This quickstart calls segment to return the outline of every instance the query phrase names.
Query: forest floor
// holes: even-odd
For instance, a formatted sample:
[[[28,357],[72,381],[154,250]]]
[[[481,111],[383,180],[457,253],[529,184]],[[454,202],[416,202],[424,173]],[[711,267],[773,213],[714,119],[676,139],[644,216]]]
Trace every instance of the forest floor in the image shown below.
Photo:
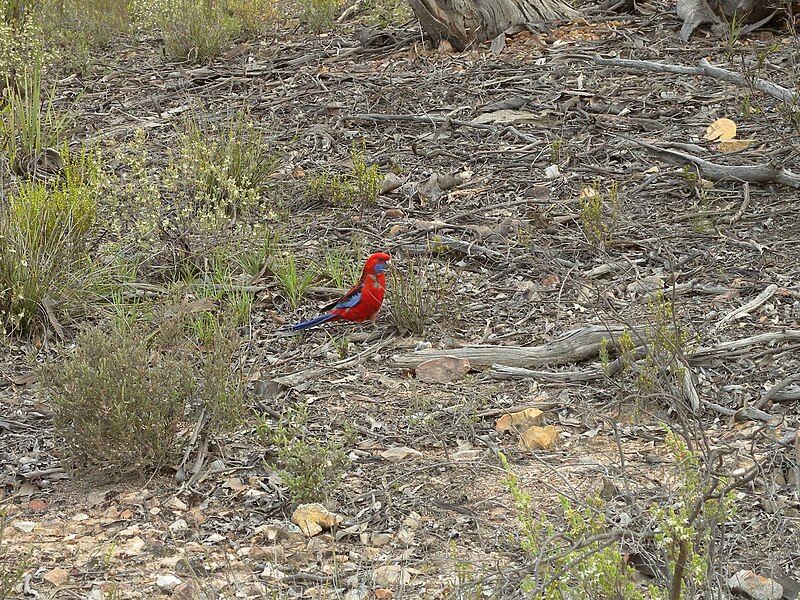
[[[601,16],[508,36],[503,47],[486,45],[460,53],[423,45],[415,28],[390,27],[372,36],[345,25],[324,36],[294,32],[241,44],[201,67],[170,63],[160,55],[157,41],[119,42],[93,62],[87,74],[59,83],[60,101],[79,110],[77,139],[98,143],[113,170],[143,129],[150,170],[157,171],[178,144],[176,124],[188,114],[213,121],[243,106],[277,151],[280,161],[258,219],[303,264],[320,263],[333,245],[362,258],[372,251],[389,251],[396,274],[426,272],[422,292],[436,302],[421,335],[401,330],[387,305],[374,325],[335,324],[294,338],[275,334],[281,325],[313,316],[340,288],[320,276],[294,310],[277,280],[269,275],[238,280],[255,295],[241,350],[250,416],[233,431],[190,450],[191,477],[178,482],[170,470],[117,479],[63,468],[61,444],[53,434],[53,409],[36,383],[34,362],[62,360],[77,328],[70,324],[63,337],[12,339],[0,373],[0,502],[6,514],[0,556],[21,567],[22,578],[8,598],[373,598],[512,597],[526,576],[534,587],[549,575],[579,578],[581,560],[568,567],[556,554],[578,558],[580,531],[547,538],[547,525],[564,532],[564,497],[573,508],[604,515],[607,537],[641,579],[665,587],[666,550],[653,541],[654,504],[679,510],[697,499],[704,506],[730,481],[730,512],[698,524],[696,551],[713,565],[707,586],[726,598],[728,577],[744,568],[785,582],[787,599],[800,568],[800,489],[797,440],[800,358],[800,192],[780,183],[716,179],[691,165],[670,163],[638,141],[724,165],[775,164],[799,173],[797,109],[747,86],[701,77],[598,64],[596,55],[695,67],[703,57],[718,66],[794,88],[793,58],[800,42],[782,29],[765,29],[728,42],[699,31],[688,44],[679,40],[680,21],[665,7],[643,4],[640,12]],[[303,430],[326,451],[340,446],[350,460],[322,503],[341,519],[334,531],[306,537],[290,520],[298,503],[274,469],[276,448],[254,430],[256,421],[269,428],[298,405],[308,408]],[[537,373],[503,371],[503,350],[541,346],[591,325],[644,331],[654,353],[665,331],[678,331],[679,342],[654,360],[647,390],[647,357],[609,377],[576,377],[600,365],[596,342],[581,359],[519,360]],[[349,170],[362,140],[366,160],[399,181],[372,205],[335,206],[308,198],[308,181],[326,169]],[[536,407],[558,436],[548,449],[520,450],[517,436],[496,429],[500,416]],[[477,346],[467,373],[453,373],[449,382],[430,381],[416,367],[427,351]],[[526,548],[501,452],[531,501],[526,523],[544,523],[535,544]],[[705,137],[708,126],[723,116],[735,122],[745,146],[731,153]],[[154,290],[173,256],[155,253],[141,271],[141,289]],[[692,447],[694,463],[670,440],[669,427]],[[208,240],[188,241],[198,257],[210,247]]]

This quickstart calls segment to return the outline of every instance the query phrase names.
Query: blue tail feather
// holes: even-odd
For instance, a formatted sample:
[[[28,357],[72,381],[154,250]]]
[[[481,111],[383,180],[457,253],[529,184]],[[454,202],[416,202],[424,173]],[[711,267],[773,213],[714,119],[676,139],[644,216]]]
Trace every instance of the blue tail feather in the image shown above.
[[[290,331],[294,332],[299,331],[303,331],[315,327],[333,319],[339,315],[328,313],[314,318],[291,326],[284,329],[284,331]]]

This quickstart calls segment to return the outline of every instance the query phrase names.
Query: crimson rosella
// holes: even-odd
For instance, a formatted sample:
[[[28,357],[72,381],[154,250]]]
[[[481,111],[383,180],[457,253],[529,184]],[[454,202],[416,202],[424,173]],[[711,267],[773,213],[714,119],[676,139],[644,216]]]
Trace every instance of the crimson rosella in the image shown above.
[[[330,321],[343,320],[355,322],[374,321],[383,302],[385,291],[385,272],[389,264],[390,256],[385,253],[374,253],[368,257],[359,280],[341,299],[323,308],[325,314],[289,327],[283,331],[292,332],[303,331]]]

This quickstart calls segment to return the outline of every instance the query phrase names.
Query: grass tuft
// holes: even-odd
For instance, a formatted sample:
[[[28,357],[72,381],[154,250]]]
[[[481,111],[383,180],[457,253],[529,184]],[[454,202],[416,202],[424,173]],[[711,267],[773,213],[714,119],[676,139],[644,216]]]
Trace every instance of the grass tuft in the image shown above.
[[[390,274],[390,282],[387,288],[387,295],[390,302],[390,313],[393,323],[401,330],[417,335],[422,334],[426,325],[432,317],[445,307],[450,283],[449,270],[438,270],[435,265],[410,262],[405,270],[393,268]]]

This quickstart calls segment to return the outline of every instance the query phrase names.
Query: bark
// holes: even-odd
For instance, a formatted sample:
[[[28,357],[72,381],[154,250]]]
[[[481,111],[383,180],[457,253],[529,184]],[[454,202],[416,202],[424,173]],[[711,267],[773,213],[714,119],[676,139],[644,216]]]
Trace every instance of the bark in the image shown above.
[[[426,35],[430,40],[437,44],[444,40],[449,42],[458,50],[462,50],[473,44],[492,39],[514,26],[574,17],[579,14],[563,0],[408,0]]]

